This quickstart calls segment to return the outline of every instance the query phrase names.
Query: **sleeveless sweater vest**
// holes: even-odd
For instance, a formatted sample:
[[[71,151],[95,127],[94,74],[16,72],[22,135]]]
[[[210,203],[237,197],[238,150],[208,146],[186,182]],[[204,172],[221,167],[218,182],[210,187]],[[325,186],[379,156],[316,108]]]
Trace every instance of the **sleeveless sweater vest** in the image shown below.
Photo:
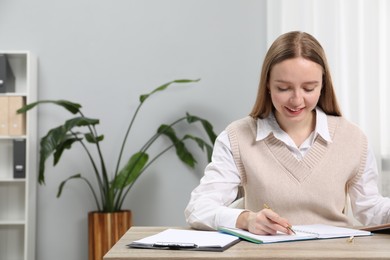
[[[365,167],[367,151],[367,139],[359,128],[341,117],[327,116],[329,131],[332,139],[331,143],[326,142],[321,136],[317,137],[313,145],[301,161],[296,159],[283,142],[277,139],[271,134],[263,140],[256,141],[257,125],[256,120],[249,116],[231,123],[226,129],[228,133],[234,160],[240,174],[244,191],[245,208],[256,212],[262,209],[264,203],[269,204],[279,215],[288,219],[293,225],[321,223],[339,226],[352,225],[345,213],[347,205],[347,193],[349,184],[357,181],[363,173]]]

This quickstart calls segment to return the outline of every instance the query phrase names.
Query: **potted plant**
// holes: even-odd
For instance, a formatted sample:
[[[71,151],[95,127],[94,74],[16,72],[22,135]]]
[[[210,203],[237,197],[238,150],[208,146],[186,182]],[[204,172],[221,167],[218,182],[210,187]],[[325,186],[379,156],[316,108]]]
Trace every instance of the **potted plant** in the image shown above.
[[[82,105],[65,100],[43,100],[28,104],[19,109],[17,113],[25,113],[29,110],[41,104],[53,104],[62,107],[71,113],[77,116],[67,120],[61,125],[53,128],[40,140],[40,149],[38,179],[39,184],[45,184],[45,161],[53,155],[54,166],[58,164],[64,151],[72,149],[77,142],[86,152],[93,169],[93,175],[83,175],[79,173],[69,177],[60,183],[58,190],[57,197],[61,196],[63,189],[68,181],[77,179],[85,182],[89,188],[96,203],[96,212],[89,212],[89,259],[101,259],[110,248],[131,226],[131,211],[122,209],[124,200],[128,193],[139,177],[152,163],[171,148],[176,148],[176,154],[181,161],[192,168],[197,162],[185,143],[192,140],[206,153],[209,162],[211,158],[212,146],[216,138],[212,125],[205,119],[188,113],[169,124],[162,124],[154,135],[146,141],[144,145],[132,155],[128,157],[127,162],[122,165],[122,159],[125,146],[128,145],[128,137],[140,109],[144,103],[151,95],[164,90],[174,83],[179,84],[199,81],[184,79],[169,82],[158,87],[149,93],[139,96],[139,104],[132,116],[120,147],[115,169],[111,176],[107,170],[105,160],[100,144],[105,138],[97,132],[96,126],[100,123],[99,119],[86,117],[81,110]],[[209,143],[200,137],[188,134],[179,137],[175,131],[175,125],[183,121],[189,124],[200,122],[209,139]],[[151,158],[147,152],[156,140],[164,135],[171,142],[166,148]],[[114,237],[108,233],[97,237],[103,231],[94,232],[93,228],[106,222],[113,222],[114,226],[106,228],[110,230],[118,227],[122,229],[115,232]],[[95,179],[98,185],[94,188],[90,178]],[[92,148],[96,149],[97,154],[96,159],[91,152]],[[125,224],[115,222],[123,217]],[[110,217],[109,221],[103,220]]]

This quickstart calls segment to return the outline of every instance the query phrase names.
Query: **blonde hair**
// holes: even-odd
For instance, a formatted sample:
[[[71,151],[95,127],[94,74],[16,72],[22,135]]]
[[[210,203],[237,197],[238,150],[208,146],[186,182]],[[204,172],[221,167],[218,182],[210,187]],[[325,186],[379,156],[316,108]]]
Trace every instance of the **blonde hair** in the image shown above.
[[[268,93],[267,85],[269,81],[270,73],[274,65],[288,59],[300,57],[314,62],[318,64],[322,67],[323,73],[321,94],[317,106],[321,108],[325,113],[330,115],[341,116],[341,112],[337,100],[334,89],[325,53],[321,45],[314,37],[307,33],[298,31],[293,31],[279,36],[273,43],[266,54],[263,64],[259,86],[256,101],[250,115],[254,118],[267,118],[273,109],[272,99]]]

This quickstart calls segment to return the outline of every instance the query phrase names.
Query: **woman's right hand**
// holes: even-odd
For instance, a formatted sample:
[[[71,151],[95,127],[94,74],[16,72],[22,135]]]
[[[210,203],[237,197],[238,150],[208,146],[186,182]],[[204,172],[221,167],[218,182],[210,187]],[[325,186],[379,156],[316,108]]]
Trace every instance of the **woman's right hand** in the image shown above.
[[[258,212],[246,211],[242,212],[239,216],[236,223],[236,227],[242,229],[247,230],[253,234],[264,235],[270,235],[275,234],[279,231],[288,234],[292,234],[292,231],[287,227],[291,227],[287,219],[280,216],[275,212],[271,209],[263,209]]]

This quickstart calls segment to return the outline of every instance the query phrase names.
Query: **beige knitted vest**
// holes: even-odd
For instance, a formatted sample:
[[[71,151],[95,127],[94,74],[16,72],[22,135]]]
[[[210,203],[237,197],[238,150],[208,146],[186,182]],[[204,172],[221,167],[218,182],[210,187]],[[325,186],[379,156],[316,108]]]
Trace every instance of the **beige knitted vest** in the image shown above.
[[[271,134],[263,140],[256,142],[256,121],[250,116],[234,122],[227,127],[228,134],[234,159],[240,174],[245,196],[245,208],[254,211],[261,210],[265,202],[280,215],[287,218],[293,225],[304,224],[322,223],[339,226],[343,226],[351,224],[345,213],[347,197],[347,190],[350,183],[355,182],[359,179],[364,170],[367,152],[367,141],[365,136],[358,128],[341,117],[327,116],[329,130],[332,140],[329,144],[319,135],[311,148],[302,160],[298,161],[283,143]]]

